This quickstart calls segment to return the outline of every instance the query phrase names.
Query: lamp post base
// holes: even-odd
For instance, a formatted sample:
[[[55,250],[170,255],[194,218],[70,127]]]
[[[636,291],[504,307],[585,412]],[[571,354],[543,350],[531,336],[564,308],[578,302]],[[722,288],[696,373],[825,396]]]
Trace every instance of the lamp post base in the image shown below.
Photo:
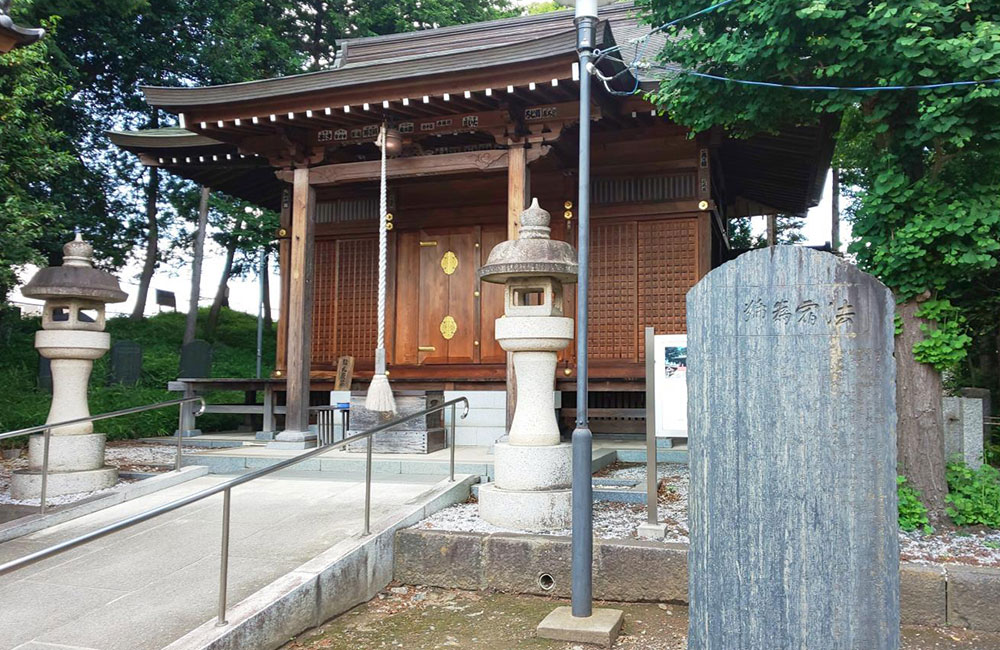
[[[624,613],[620,610],[605,608],[595,608],[589,617],[573,617],[571,608],[567,606],[559,606],[538,625],[536,632],[540,638],[571,642],[599,645],[608,648],[612,647],[620,632],[624,621]]]

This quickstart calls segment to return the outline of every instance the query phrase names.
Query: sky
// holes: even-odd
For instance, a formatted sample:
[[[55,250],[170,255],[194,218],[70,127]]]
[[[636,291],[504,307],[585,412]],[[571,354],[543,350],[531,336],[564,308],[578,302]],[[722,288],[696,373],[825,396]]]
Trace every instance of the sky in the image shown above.
[[[187,312],[189,302],[191,277],[190,257],[172,266],[161,265],[154,276],[146,308],[146,315],[157,313],[159,309],[155,304],[155,288],[175,292],[178,311]],[[809,211],[803,230],[807,245],[821,245],[831,240],[831,178],[828,176],[821,204]],[[201,306],[209,306],[214,298],[224,265],[225,251],[209,237],[206,241],[199,302]],[[230,308],[256,315],[259,293],[258,275],[254,275],[242,278],[231,278],[230,283]],[[126,302],[108,306],[109,315],[121,313],[130,314],[135,303],[142,260],[140,250],[140,257],[130,260],[118,275],[122,288],[130,296]],[[273,317],[278,319],[280,303],[280,283],[276,267],[271,269],[270,280],[271,305]],[[12,302],[22,303],[25,308],[30,304],[39,305],[39,301],[24,298],[17,289],[11,297]],[[850,241],[850,224],[841,220],[841,241]],[[760,217],[752,219],[755,232],[762,232],[766,227],[766,218]],[[29,266],[21,276],[26,280],[33,276],[36,269]]]

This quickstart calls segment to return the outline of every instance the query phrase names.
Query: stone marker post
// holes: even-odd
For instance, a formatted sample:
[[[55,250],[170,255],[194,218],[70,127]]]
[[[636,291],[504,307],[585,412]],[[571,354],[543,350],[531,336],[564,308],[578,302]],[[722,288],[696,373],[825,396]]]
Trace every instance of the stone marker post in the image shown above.
[[[694,650],[758,650],[766,648],[807,648],[811,650],[897,650],[899,646],[899,556],[897,528],[895,408],[892,295],[880,282],[835,256],[801,247],[781,246],[749,252],[711,272],[688,293],[687,304],[691,488],[689,576],[690,606],[689,649]]]

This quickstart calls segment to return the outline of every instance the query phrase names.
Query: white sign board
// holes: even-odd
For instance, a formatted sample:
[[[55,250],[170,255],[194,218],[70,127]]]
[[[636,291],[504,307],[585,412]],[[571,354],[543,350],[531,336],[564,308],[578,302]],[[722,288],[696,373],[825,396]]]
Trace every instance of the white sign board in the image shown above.
[[[655,335],[654,340],[655,351],[654,364],[654,382],[656,414],[655,413],[656,436],[667,438],[687,438],[687,392],[686,373],[687,335]]]

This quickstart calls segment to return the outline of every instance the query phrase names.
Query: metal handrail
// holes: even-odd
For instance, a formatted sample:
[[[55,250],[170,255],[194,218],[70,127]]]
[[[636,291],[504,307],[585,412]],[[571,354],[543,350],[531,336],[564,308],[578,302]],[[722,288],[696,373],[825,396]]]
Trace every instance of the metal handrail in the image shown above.
[[[87,423],[174,406],[181,406],[180,420],[183,420],[183,405],[193,402],[201,403],[194,415],[201,415],[205,408],[205,403],[203,397],[188,397],[142,406],[129,408],[111,412],[72,419],[25,428],[0,434],[0,440],[41,432],[43,433],[43,455],[39,513],[45,514],[47,509],[46,497],[47,493],[48,465],[51,431],[65,426]],[[182,440],[181,433],[183,429],[179,428],[175,469],[179,471],[181,467]]]
[[[469,414],[469,403],[467,397],[460,397],[421,411],[391,420],[376,427],[263,468],[233,478],[217,485],[127,518],[104,527],[0,565],[0,576],[56,555],[220,493],[224,492],[219,604],[217,626],[224,626],[229,622],[225,620],[228,576],[230,505],[230,492],[232,488],[292,466],[318,455],[363,439],[367,440],[365,514],[364,537],[370,534],[372,439],[374,435],[405,422],[450,408],[452,416],[449,431],[450,463],[450,483],[455,481],[455,448],[456,404],[463,403],[465,408],[461,416],[463,420]]]

